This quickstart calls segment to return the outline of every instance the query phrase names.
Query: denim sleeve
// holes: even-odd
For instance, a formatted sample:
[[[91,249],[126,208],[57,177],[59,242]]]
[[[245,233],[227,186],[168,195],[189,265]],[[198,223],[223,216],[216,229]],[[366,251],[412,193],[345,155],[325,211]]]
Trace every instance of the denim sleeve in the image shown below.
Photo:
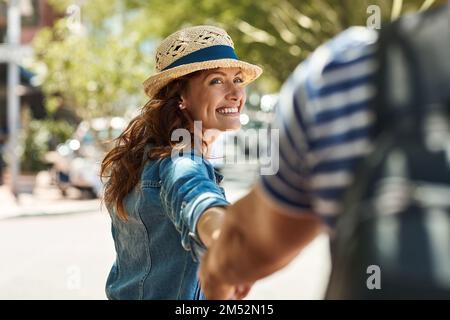
[[[196,228],[198,220],[203,212],[207,209],[211,207],[228,205],[229,203],[225,198],[219,186],[215,183],[214,174],[208,171],[208,167],[205,161],[200,157],[196,155],[179,157],[175,159],[167,158],[161,161],[160,165],[161,191],[160,195],[163,208],[165,212],[170,218],[181,235],[182,244],[183,248],[192,252],[194,260],[198,261],[206,249],[198,236]]]

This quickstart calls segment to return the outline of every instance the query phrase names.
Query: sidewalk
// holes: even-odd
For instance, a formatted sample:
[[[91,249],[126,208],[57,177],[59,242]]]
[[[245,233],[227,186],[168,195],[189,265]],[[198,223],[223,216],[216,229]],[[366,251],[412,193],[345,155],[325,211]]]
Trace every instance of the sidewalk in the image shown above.
[[[51,185],[49,176],[47,172],[43,171],[38,174],[36,178],[36,184],[32,190],[26,190],[29,192],[23,192],[19,193],[18,199],[15,199],[7,184],[0,186],[0,220],[9,218],[20,217],[44,215],[54,215],[76,213],[99,211],[101,210],[101,203],[99,199],[86,200],[80,199],[76,191],[72,192],[68,197],[64,198],[59,191],[56,186]]]

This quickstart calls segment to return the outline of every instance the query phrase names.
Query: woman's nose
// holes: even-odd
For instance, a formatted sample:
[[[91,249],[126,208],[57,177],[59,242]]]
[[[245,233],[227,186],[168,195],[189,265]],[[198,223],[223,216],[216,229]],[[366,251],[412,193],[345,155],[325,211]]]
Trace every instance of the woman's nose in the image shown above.
[[[235,101],[241,100],[244,95],[244,88],[239,84],[232,83],[234,84],[230,86],[230,87],[228,95],[228,98],[232,100],[237,100]]]

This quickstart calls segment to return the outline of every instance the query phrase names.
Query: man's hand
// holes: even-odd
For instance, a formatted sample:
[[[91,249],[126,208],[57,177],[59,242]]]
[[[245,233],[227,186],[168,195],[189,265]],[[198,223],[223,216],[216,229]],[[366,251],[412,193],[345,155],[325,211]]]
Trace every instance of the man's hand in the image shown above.
[[[220,233],[220,230],[224,216],[225,216],[226,210],[224,207],[211,207],[206,210],[201,216],[198,222],[197,227],[197,232],[201,240],[206,247],[209,248],[212,242],[217,239]]]
[[[315,215],[307,213],[299,214],[279,207],[271,202],[258,187],[254,187],[250,193],[226,209],[226,214],[221,225],[219,236],[213,240],[201,262],[199,277],[203,291],[208,299],[240,299],[246,296],[254,282],[273,273],[287,265],[309,243],[321,232],[321,226],[320,219]]]

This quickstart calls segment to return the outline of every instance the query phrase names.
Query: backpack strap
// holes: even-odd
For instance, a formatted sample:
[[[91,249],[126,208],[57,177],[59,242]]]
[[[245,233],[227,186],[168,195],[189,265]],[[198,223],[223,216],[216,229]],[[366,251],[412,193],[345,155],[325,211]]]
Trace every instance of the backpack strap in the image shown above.
[[[450,3],[434,10],[418,14],[406,16],[394,22],[383,27],[379,36],[378,59],[380,66],[376,82],[379,92],[376,99],[374,108],[377,116],[377,123],[375,127],[375,137],[384,131],[402,130],[409,134],[418,133],[417,129],[422,122],[424,115],[434,109],[450,109]]]

